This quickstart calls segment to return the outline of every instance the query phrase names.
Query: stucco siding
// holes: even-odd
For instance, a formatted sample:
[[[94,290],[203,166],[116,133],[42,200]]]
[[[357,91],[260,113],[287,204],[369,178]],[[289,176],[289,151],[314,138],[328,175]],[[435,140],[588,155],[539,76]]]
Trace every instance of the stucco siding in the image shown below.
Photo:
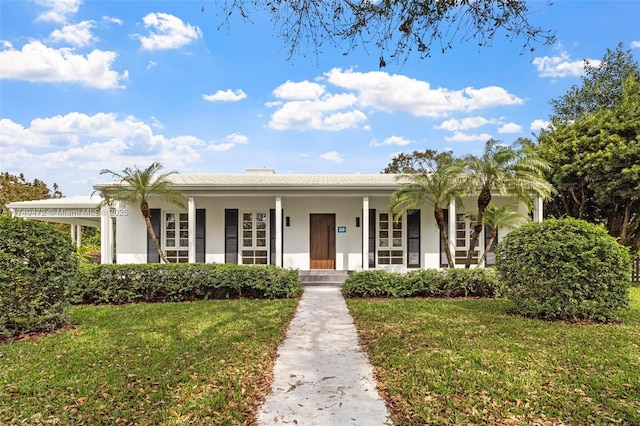
[[[115,233],[116,249],[116,263],[133,263],[137,264],[142,263],[147,263],[147,231],[143,216],[142,216],[139,205],[130,204],[121,207],[127,208],[129,213],[127,216],[120,216],[116,217]]]

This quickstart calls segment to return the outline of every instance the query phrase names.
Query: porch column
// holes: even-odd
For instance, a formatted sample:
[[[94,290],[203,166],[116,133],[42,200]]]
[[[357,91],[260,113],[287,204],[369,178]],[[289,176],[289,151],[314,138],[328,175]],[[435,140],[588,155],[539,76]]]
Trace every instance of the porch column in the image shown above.
[[[536,222],[542,222],[543,220],[543,200],[542,198],[538,196],[539,197],[535,197],[535,205],[533,213],[533,221]]]
[[[196,263],[196,209],[194,197],[189,197],[188,200],[188,263]]]
[[[365,270],[369,269],[369,204],[369,197],[363,197],[362,218],[362,258],[362,269]]]
[[[101,209],[101,215],[100,219],[101,223],[100,229],[101,233],[101,263],[105,264],[109,264],[113,263],[113,223],[110,214],[110,206],[106,206]]]
[[[282,200],[280,196],[275,197],[275,229],[275,242],[276,246],[275,251],[275,264],[278,268],[283,266],[282,255],[282,230]]]
[[[82,236],[81,238],[82,232],[82,225],[75,225],[76,236],[75,239],[76,247],[81,247],[82,243]]]
[[[72,224],[70,226],[70,234],[72,243],[75,245],[76,241],[76,231],[75,229],[76,225]]]
[[[455,244],[456,240],[456,204],[455,199],[452,199],[449,204],[448,223],[448,233],[449,245],[453,259],[455,264],[455,254],[456,248]],[[449,267],[453,267],[450,264]]]

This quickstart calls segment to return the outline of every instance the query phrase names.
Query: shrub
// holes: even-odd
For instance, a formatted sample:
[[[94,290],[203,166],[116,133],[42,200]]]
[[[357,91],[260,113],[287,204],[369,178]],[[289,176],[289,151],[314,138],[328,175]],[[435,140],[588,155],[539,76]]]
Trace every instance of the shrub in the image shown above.
[[[448,269],[444,271],[443,286],[444,296],[449,297],[502,297],[504,292],[502,284],[498,279],[493,268],[475,268],[473,269]]]
[[[349,297],[500,297],[503,293],[502,288],[493,270],[482,268],[474,269],[451,269],[441,270],[431,269],[411,271],[405,274],[388,272],[383,270],[369,270],[356,273],[347,277],[342,291]]]
[[[80,268],[80,278],[77,286],[68,289],[68,295],[72,303],[98,304],[107,303],[121,304],[139,302],[173,302],[212,299],[246,297],[255,298],[291,298],[300,293],[301,285],[296,270],[283,269],[272,266],[257,266],[222,264],[82,264]]]
[[[408,297],[412,296],[421,297],[445,297],[444,284],[445,273],[444,270],[429,269],[408,272],[404,277],[404,287],[406,288]]]
[[[343,292],[347,295],[353,297],[396,297],[402,286],[402,275],[382,270],[366,270],[349,275],[346,279],[343,286]]]
[[[69,305],[65,297],[65,287],[73,285],[76,279],[78,260],[76,253],[70,241],[61,233],[46,223],[35,221],[27,221],[2,215],[0,219],[0,338],[6,338],[25,333],[52,330],[67,323],[66,309]]]
[[[556,220],[547,220],[541,223],[530,223],[508,234],[496,249],[497,269],[500,279],[505,283],[507,296],[515,305],[515,310],[524,316],[558,320],[591,320],[606,321],[615,318],[618,310],[628,306],[631,263],[629,252],[607,233],[604,227],[594,225],[584,221],[568,218]]]

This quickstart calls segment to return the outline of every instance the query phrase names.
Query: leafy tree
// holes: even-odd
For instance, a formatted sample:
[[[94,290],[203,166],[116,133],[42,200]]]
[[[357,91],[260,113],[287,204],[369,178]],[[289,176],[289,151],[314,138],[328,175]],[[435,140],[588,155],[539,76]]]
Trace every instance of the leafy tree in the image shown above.
[[[464,158],[467,185],[479,193],[477,201],[477,209],[476,218],[471,236],[465,267],[470,267],[474,251],[483,228],[485,212],[492,198],[492,191],[497,191],[502,194],[509,194],[515,196],[518,200],[526,203],[529,208],[533,208],[534,196],[548,197],[552,190],[552,186],[545,178],[544,174],[548,169],[547,163],[538,157],[529,141],[525,139],[520,139],[510,146],[503,145],[492,139],[486,142],[483,154],[479,157],[471,155]]]
[[[407,174],[409,182],[402,185],[392,194],[390,209],[395,219],[408,210],[427,204],[432,205],[434,215],[442,243],[445,249],[449,267],[454,267],[455,263],[450,249],[446,227],[443,208],[449,205],[451,201],[455,199],[460,203],[460,196],[465,190],[464,180],[462,174],[463,170],[459,162],[453,160],[449,157],[439,157],[434,150],[431,158],[433,167],[430,172],[412,173]]]
[[[489,226],[491,229],[489,240],[477,264],[478,266],[482,265],[486,257],[487,253],[491,251],[497,237],[498,229],[513,229],[522,225],[528,221],[528,216],[516,212],[513,205],[507,205],[499,207],[490,204],[485,211],[484,218],[484,225]],[[469,215],[470,219],[475,221],[475,215]]]
[[[438,169],[438,165],[447,163],[453,161],[453,156],[451,152],[447,151],[439,153],[431,149],[426,149],[423,151],[414,150],[412,154],[398,153],[381,173],[397,173],[401,174],[416,173],[431,173]]]
[[[611,235],[617,238],[620,243],[638,250],[640,246],[640,68],[629,52],[623,53],[620,46],[615,52],[608,51],[599,67],[586,64],[586,73],[581,86],[575,86],[564,96],[553,102],[555,114],[552,118],[552,127],[541,131],[539,138],[539,152],[552,166],[549,178],[559,191],[547,206],[547,213],[556,216],[568,216],[604,224]]]
[[[59,190],[57,183],[53,183],[53,191],[48,187],[46,183],[38,179],[34,179],[32,182],[27,180],[22,172],[18,176],[5,172],[0,172],[0,214],[6,212],[6,204],[18,201],[26,201],[53,198],[61,198],[62,194]]]
[[[168,176],[178,172],[174,171],[158,174],[163,167],[160,162],[153,162],[148,168],[141,170],[136,166],[126,168],[120,173],[105,169],[100,174],[110,174],[120,180],[115,183],[100,186],[100,191],[104,199],[104,204],[109,204],[116,200],[131,203],[138,203],[146,225],[147,231],[160,257],[164,262],[169,263],[161,248],[152,226],[149,202],[151,198],[156,197],[182,208],[186,208],[186,200],[184,195],[174,188]]]
[[[227,25],[234,11],[249,21],[254,9],[265,10],[270,14],[275,27],[279,29],[279,35],[289,47],[289,55],[292,56],[303,48],[311,46],[315,54],[319,54],[323,44],[328,43],[337,46],[344,42],[348,45],[345,54],[359,46],[373,45],[380,51],[379,66],[384,68],[387,60],[405,60],[415,51],[421,58],[430,57],[432,50],[443,52],[452,48],[452,43],[458,40],[464,42],[474,41],[479,46],[490,46],[496,35],[503,35],[509,40],[524,39],[523,48],[534,50],[535,43],[554,44],[555,38],[551,32],[531,24],[528,19],[532,12],[525,0],[493,1],[489,0],[467,1],[441,0],[429,1],[407,0],[385,1],[363,1],[345,2],[341,0],[235,0],[221,3],[221,9]]]
[[[557,99],[551,100],[554,113],[552,117],[561,122],[569,122],[580,118],[587,114],[595,113],[602,108],[612,108],[619,104],[623,96],[623,82],[629,77],[633,77],[637,80],[640,79],[640,70],[630,51],[623,51],[623,44],[619,43],[615,51],[608,49],[600,63],[593,64],[587,60],[584,61],[585,71],[580,83],[572,86],[567,93]]]

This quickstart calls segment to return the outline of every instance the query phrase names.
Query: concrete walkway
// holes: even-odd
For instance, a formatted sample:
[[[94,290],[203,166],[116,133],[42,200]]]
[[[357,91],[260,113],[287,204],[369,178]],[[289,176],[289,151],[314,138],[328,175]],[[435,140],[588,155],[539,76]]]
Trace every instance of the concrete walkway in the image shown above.
[[[354,425],[379,426],[392,424],[384,402],[378,394],[370,363],[359,345],[354,323],[338,287],[306,287],[284,341],[280,347],[274,369],[274,380],[271,386],[271,393],[258,411],[258,425],[269,425],[296,424],[301,425]]]

